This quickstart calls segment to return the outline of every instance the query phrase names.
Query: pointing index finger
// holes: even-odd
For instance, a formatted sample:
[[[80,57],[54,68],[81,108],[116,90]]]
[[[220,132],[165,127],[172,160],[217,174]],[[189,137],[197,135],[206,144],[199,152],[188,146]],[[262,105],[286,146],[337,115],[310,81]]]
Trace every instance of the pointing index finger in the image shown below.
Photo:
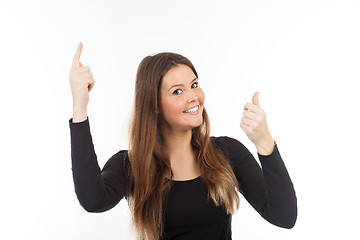
[[[79,65],[80,58],[82,47],[82,43],[80,42],[76,51],[73,61],[72,67],[78,67]]]

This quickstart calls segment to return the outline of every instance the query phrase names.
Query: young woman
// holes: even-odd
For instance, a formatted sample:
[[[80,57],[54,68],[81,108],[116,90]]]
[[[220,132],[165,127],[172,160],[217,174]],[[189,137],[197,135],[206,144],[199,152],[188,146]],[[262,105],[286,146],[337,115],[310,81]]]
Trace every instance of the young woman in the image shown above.
[[[209,121],[204,105],[205,96],[199,85],[198,75],[194,67],[188,59],[178,54],[170,53],[162,53],[145,57],[139,65],[136,78],[134,107],[130,130],[129,150],[120,150],[110,158],[101,171],[98,165],[90,131],[87,109],[90,91],[95,83],[90,68],[80,64],[81,42],[76,52],[69,75],[73,99],[73,117],[70,121],[72,168],[76,194],[81,205],[89,212],[101,212],[112,209],[124,196],[128,201],[136,231],[140,239],[231,239],[231,216],[238,207],[239,201],[238,190],[265,220],[280,227],[293,228],[297,217],[297,201],[293,185],[274,141],[268,129],[265,113],[259,106],[259,92],[255,93],[252,102],[245,105],[240,127],[255,145],[262,168],[258,164],[248,149],[237,140],[227,137],[209,137]]]

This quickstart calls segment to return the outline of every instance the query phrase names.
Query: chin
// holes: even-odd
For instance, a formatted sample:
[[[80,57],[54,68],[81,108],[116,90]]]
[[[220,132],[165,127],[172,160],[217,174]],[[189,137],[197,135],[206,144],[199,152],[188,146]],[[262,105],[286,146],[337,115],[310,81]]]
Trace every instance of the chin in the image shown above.
[[[194,128],[201,126],[201,125],[203,122],[203,118],[200,119],[202,120],[197,123],[193,125],[193,129]]]

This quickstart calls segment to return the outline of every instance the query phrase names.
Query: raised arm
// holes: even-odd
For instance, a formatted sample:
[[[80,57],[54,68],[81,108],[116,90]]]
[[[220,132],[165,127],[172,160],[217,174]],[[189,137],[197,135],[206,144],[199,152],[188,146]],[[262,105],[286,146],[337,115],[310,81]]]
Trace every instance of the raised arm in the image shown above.
[[[265,112],[260,108],[259,99],[259,92],[256,92],[252,99],[252,103],[245,104],[243,115],[240,126],[241,128],[255,145],[262,168],[259,165],[248,149],[239,142],[233,139],[226,138],[229,155],[229,159],[233,166],[236,175],[245,197],[254,208],[268,221],[280,227],[288,228],[292,228],[296,222],[297,214],[297,201],[294,188],[292,182],[276,145],[270,133],[267,122]]]
[[[125,151],[121,151],[111,157],[107,162],[102,170],[100,170],[94,148],[90,131],[89,120],[87,116],[87,107],[89,100],[89,92],[92,88],[94,83],[89,67],[83,67],[80,61],[80,56],[82,48],[82,44],[80,43],[75,54],[69,75],[71,89],[73,97],[73,118],[69,119],[69,124],[71,136],[71,146],[72,168],[74,182],[76,194],[81,205],[89,212],[101,212],[109,209],[116,205],[125,194],[126,190],[126,179],[125,160],[127,155]]]

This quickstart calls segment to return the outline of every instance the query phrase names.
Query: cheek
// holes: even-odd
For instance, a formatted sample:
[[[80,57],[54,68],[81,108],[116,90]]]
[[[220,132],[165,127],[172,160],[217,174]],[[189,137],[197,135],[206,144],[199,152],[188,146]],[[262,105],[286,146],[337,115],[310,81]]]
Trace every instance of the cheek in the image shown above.
[[[181,99],[176,100],[172,99],[168,99],[164,101],[162,101],[162,107],[164,116],[168,115],[169,114],[177,113],[178,112],[182,112],[183,110],[186,106],[184,105],[184,101],[179,100]]]
[[[200,88],[199,90],[198,97],[201,104],[203,104],[205,100],[205,95],[202,89]]]

